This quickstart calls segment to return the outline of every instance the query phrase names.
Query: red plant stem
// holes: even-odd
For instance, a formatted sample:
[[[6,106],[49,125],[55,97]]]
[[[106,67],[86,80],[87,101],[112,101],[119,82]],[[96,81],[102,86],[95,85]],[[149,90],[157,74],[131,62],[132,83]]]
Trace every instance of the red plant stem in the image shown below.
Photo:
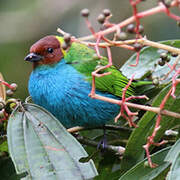
[[[109,39],[110,43],[104,43],[106,42],[100,43],[99,42],[99,47],[106,48],[108,46],[112,47],[110,46],[123,47],[121,46],[131,44],[138,43],[139,43],[143,45],[154,47],[159,49],[163,49],[167,51],[172,52],[179,54],[180,54],[180,49],[178,48],[163,44],[157,42],[151,41],[145,38],[140,38],[142,39],[135,39],[123,41],[110,41]],[[82,41],[80,37],[79,39],[73,40],[74,41],[84,44],[88,46],[90,46],[94,47],[95,45],[95,43],[94,42],[90,42]],[[134,50],[134,47],[130,46],[133,47],[130,49]]]
[[[89,20],[87,19],[89,18],[85,18],[86,22],[87,25],[90,31],[94,36],[95,37],[97,36],[94,34],[96,34],[93,27],[92,26]]]
[[[108,60],[108,64],[105,66],[103,66],[99,68],[93,72],[92,73],[92,86],[91,91],[89,95],[91,97],[93,97],[95,94],[95,77],[102,77],[103,76],[108,75],[112,72],[102,73],[104,74],[98,74],[98,72],[111,66],[112,66],[112,57],[110,47],[107,46],[106,49],[107,47]]]
[[[149,100],[149,98],[145,95],[141,95],[143,96],[131,96],[127,98],[126,97],[126,101],[132,100],[135,99],[144,99]]]
[[[132,75],[132,76],[128,83],[123,90],[122,95],[122,101],[120,113],[115,117],[115,122],[117,122],[117,121],[120,117],[121,116],[125,118],[128,122],[130,127],[137,127],[137,126],[133,121],[133,116],[138,115],[138,112],[131,112],[128,107],[125,103],[126,102],[129,100],[134,99],[138,98],[136,99],[148,98],[145,96],[134,96],[127,98],[126,97],[126,92],[129,87],[131,84],[134,78],[134,75]],[[124,111],[126,112],[128,116],[125,115]]]
[[[10,89],[12,88],[11,85],[6,82],[2,80],[0,80],[0,83],[4,84],[6,86]]]
[[[151,157],[150,156],[149,147],[152,145],[159,146],[167,142],[168,141],[161,141],[160,143],[156,143],[155,144],[154,139],[157,133],[160,128],[160,123],[162,118],[161,111],[163,110],[166,103],[168,99],[171,94],[172,90],[172,86],[171,88],[164,98],[160,105],[160,113],[159,111],[158,115],[155,125],[154,129],[152,133],[152,135],[147,138],[147,142],[146,145],[143,146],[146,152],[146,155],[148,159],[148,162],[150,166],[151,167],[153,168],[157,166],[156,164],[152,163]]]
[[[99,49],[99,45],[101,38],[100,34],[97,38],[97,40],[94,47],[98,57],[101,59],[102,57],[100,54]]]
[[[180,118],[180,114],[179,113],[171,112],[173,111],[163,110],[165,109],[161,110],[160,109],[159,107],[152,107],[138,104],[127,102],[123,103],[125,104],[129,107],[130,107],[143,110],[153,112],[159,114],[157,113],[161,113],[163,115],[169,116],[177,118]],[[91,98],[97,99],[111,103],[115,104],[120,105],[122,104],[122,100],[118,100],[106,97],[96,94],[95,93],[92,97],[91,95]]]
[[[112,56],[110,47],[107,47],[108,61],[109,62],[107,66],[105,67],[107,68],[111,66],[112,66]]]
[[[168,15],[166,16],[172,17],[170,18],[177,20],[175,21],[180,21],[180,17],[175,15],[172,13],[170,11],[161,1],[160,3],[163,7],[164,5],[164,12]]]
[[[129,87],[131,84],[134,78],[135,74],[134,73],[128,83],[123,90],[122,95],[122,102],[124,103],[126,100],[126,92]]]
[[[105,43],[99,43],[99,47],[104,48],[106,48],[108,46],[114,46],[123,48],[133,51],[135,50],[135,48],[129,45],[123,44],[121,43],[123,42],[122,40],[120,44],[117,43],[117,41],[114,41],[113,45],[112,43],[106,43],[106,45],[101,45]],[[95,45],[95,43],[91,42],[80,41],[79,39],[72,39],[72,42],[76,42],[87,45],[88,46],[94,47]]]
[[[139,4],[142,0],[138,0],[134,1],[135,0],[130,0],[131,5],[135,5]]]
[[[177,84],[180,83],[180,79],[176,79],[176,75],[177,77],[180,73],[180,69],[178,69],[178,70],[174,76],[173,75],[172,82],[173,80],[172,89],[171,96],[175,99],[176,98],[175,93]]]
[[[164,107],[168,99],[171,94],[172,90],[172,86],[171,88],[164,98],[160,105],[160,112],[163,108],[164,110]],[[161,118],[161,114],[159,114],[155,125],[155,129],[158,129],[160,124]],[[157,131],[155,131],[152,133],[152,137],[154,138],[156,134]]]
[[[139,29],[140,22],[139,18],[137,14],[138,14],[137,7],[136,5],[140,2],[142,1],[135,1],[135,2],[132,0],[130,0],[130,4],[132,5],[133,11],[133,15],[135,19],[136,23],[136,27],[135,30],[136,34],[136,38],[137,40],[140,36]]]
[[[133,67],[137,66],[139,62],[140,55],[140,51],[139,50],[136,54],[136,63],[134,64],[129,65],[132,67]]]

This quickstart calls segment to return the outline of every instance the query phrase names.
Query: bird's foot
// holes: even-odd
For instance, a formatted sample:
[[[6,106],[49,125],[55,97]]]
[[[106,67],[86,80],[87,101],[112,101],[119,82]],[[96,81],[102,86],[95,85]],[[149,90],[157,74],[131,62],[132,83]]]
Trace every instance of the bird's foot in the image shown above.
[[[106,150],[108,144],[107,141],[106,130],[104,125],[103,132],[103,137],[100,141],[97,146],[97,149],[100,149],[103,154]]]
[[[97,146],[98,147],[96,148],[101,150],[101,152],[105,152],[107,147],[107,138],[104,136],[100,141]]]

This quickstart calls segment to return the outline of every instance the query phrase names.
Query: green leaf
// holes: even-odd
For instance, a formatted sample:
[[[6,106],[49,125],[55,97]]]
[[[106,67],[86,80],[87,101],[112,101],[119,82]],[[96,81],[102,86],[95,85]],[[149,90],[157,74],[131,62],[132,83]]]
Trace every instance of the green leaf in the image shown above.
[[[121,173],[125,172],[137,163],[142,160],[143,160],[145,153],[143,146],[146,142],[147,141],[147,137],[152,134],[152,130],[153,130],[156,119],[156,114],[151,112],[146,112],[143,116],[138,123],[138,128],[134,129],[134,130],[130,137],[126,146],[126,149],[123,158],[121,166]],[[170,129],[176,125],[179,124],[179,119],[167,116],[162,116],[161,124],[161,128],[159,129],[154,142],[158,142],[160,139],[164,134],[165,130]],[[180,112],[180,85],[177,85],[176,92],[177,98],[175,99],[174,100],[171,96],[167,101],[165,107],[165,109],[176,112]],[[157,95],[152,104],[153,107],[158,107],[169,90],[171,86],[170,85],[166,87]]]
[[[178,156],[180,152],[180,138],[179,141],[178,139],[174,145],[173,145],[171,149],[167,155],[165,159],[165,161],[170,162],[172,163]]]
[[[3,141],[0,145],[0,152],[8,152],[8,149],[7,140]]]
[[[132,74],[136,73],[135,74],[135,79],[140,79],[146,75],[152,72],[152,77],[162,77],[170,70],[168,66],[166,65],[162,66],[156,65],[158,66],[154,65],[157,64],[157,59],[160,58],[160,53],[164,50],[160,50],[156,48],[152,47],[146,47],[142,49],[140,53],[139,63],[136,67],[132,67],[129,65],[137,63],[136,62],[136,53],[132,56],[129,59],[121,68],[122,73],[129,78],[131,78]],[[160,43],[168,45],[175,47],[180,48],[180,40],[170,40],[161,42]],[[169,64],[173,64],[176,58],[177,57],[172,57],[169,53],[171,60]],[[172,74],[163,82],[169,82],[172,76]],[[178,65],[177,68],[180,67],[180,65]]]
[[[88,162],[84,163],[79,162],[79,159],[88,155],[83,148],[76,139],[67,132],[65,128],[61,125],[59,121],[48,112],[35,104],[27,104],[20,105],[12,114],[9,120],[8,125],[7,133],[8,137],[8,144],[10,155],[14,163],[16,170],[17,174],[28,172],[29,176],[24,179],[62,179],[66,180],[72,179],[76,180],[85,179],[89,179],[95,177],[97,173],[96,169],[92,160]]]
[[[132,180],[136,179],[141,180],[151,180],[157,177],[170,166],[170,163],[168,162],[164,162],[164,158],[165,158],[170,148],[171,147],[166,148],[153,154],[151,157],[153,162],[159,165],[155,168],[150,168],[149,166],[145,166],[145,165],[147,162],[147,158],[137,164],[124,174],[119,180]],[[165,177],[164,177],[161,179],[165,179]],[[164,175],[166,175],[165,173]]]
[[[167,180],[179,180],[180,174],[180,153],[179,153],[175,160],[174,160],[172,165],[171,166],[170,170],[167,177]]]
[[[19,180],[20,178],[20,176],[16,174],[16,172],[12,161],[10,157],[1,157],[0,160],[0,179],[3,180]]]
[[[165,161],[172,163],[168,176],[167,180],[178,180],[180,176],[180,138],[172,147],[168,153],[165,159]]]
[[[120,165],[118,164],[120,163],[118,157],[117,157],[112,153],[107,153],[109,152],[103,154],[103,159],[99,161],[98,168],[99,176],[98,176],[95,178],[93,179],[96,180],[109,179],[113,179],[115,177],[113,173],[112,175],[112,172],[116,165]]]

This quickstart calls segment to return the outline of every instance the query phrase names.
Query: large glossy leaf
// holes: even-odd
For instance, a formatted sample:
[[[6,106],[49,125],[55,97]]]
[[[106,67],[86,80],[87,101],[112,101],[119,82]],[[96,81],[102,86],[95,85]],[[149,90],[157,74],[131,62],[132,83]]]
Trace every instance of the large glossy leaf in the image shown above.
[[[180,152],[177,157],[174,161],[172,165],[171,166],[170,170],[167,177],[167,180],[179,180],[180,176]]]
[[[6,98],[6,92],[5,87],[0,81],[0,100],[2,98],[4,101]],[[0,80],[4,80],[4,79],[1,73],[0,74]]]
[[[158,66],[154,65],[157,64],[157,59],[160,58],[160,53],[163,51],[153,47],[146,47],[142,49],[140,53],[139,63],[136,67],[132,67],[129,65],[137,63],[136,62],[136,54],[133,55],[121,68],[122,73],[129,78],[135,73],[135,79],[139,79],[141,78],[147,73],[152,71],[152,77],[162,77],[170,70],[168,66],[166,65],[162,66],[156,65]],[[161,42],[160,43],[168,45],[175,47],[180,48],[180,40],[170,40]],[[169,64],[173,64],[176,58],[171,56],[171,60]],[[172,73],[171,75],[163,82],[168,82],[172,76]],[[180,64],[177,66],[180,67]]]
[[[170,170],[168,174],[167,180],[178,180],[180,176],[180,138],[173,146],[169,152],[168,153],[165,159],[165,161],[172,163]]]
[[[164,158],[165,158],[170,148],[170,147],[167,148],[162,150],[156,153],[151,156],[154,163],[157,163],[159,166],[155,168],[150,168],[149,166],[145,166],[145,162],[147,165],[147,159],[145,159],[137,164],[124,174],[119,180],[136,180],[134,179],[141,180],[151,180],[157,177],[165,170],[170,166],[170,163],[168,162],[164,162]],[[165,177],[161,178],[164,179],[165,179]]]
[[[124,154],[121,166],[121,173],[125,172],[133,166],[144,158],[145,152],[143,148],[143,146],[146,142],[149,135],[151,135],[152,131],[153,130],[156,118],[156,114],[151,112],[146,112],[140,120],[138,124],[139,127],[135,129],[134,130],[130,137],[126,146],[125,154]],[[180,123],[179,119],[167,116],[163,116],[161,122],[161,127],[158,132],[156,136],[155,141],[159,141],[159,140],[164,134],[165,130],[169,129],[176,125]],[[166,104],[165,109],[167,109],[176,112],[180,112],[180,85],[178,85],[176,91],[177,98],[173,99],[172,97],[169,98]],[[170,84],[169,86],[163,89],[157,96],[151,105],[156,107],[159,106],[165,96],[169,90],[170,88]]]
[[[8,137],[8,143],[10,155],[14,163],[16,170],[18,174],[25,172],[29,173],[26,179],[43,179],[41,180],[48,179],[68,179],[66,180],[72,179],[76,180],[87,179],[92,178],[97,175],[97,171],[91,159],[89,162],[83,163],[79,162],[79,159],[88,155],[83,148],[76,139],[67,132],[65,128],[61,125],[59,121],[44,109],[36,105],[32,104],[23,104],[18,107],[12,114],[9,120],[8,125],[7,133]]]
[[[173,162],[178,156],[180,152],[180,139],[177,141],[176,142],[172,147],[168,154],[167,155],[165,159],[165,161],[173,163]]]

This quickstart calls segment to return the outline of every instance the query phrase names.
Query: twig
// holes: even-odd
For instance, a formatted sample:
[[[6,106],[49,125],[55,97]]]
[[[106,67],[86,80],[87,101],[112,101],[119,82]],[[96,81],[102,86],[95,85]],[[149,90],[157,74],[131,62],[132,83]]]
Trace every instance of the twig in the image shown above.
[[[137,127],[135,123],[133,121],[133,116],[137,115],[139,113],[135,112],[131,112],[125,103],[126,101],[127,103],[126,92],[127,90],[131,84],[133,80],[134,76],[134,74],[129,81],[128,83],[123,90],[122,95],[122,102],[120,112],[115,118],[115,121],[116,123],[121,116],[125,118],[128,122],[130,127]],[[127,114],[126,116],[124,112],[124,110]]]
[[[85,145],[88,145],[94,147],[98,148],[97,147],[99,144],[99,143],[88,138],[84,137],[80,135],[79,134],[76,138],[79,142]],[[107,150],[116,154],[120,156],[122,156],[124,153],[125,152],[125,148],[121,146],[106,145],[106,150]],[[104,148],[102,147],[104,146],[100,145],[100,148]]]
[[[106,48],[108,46],[113,46],[125,48],[128,49],[133,50],[135,49],[131,46],[127,46],[135,43],[139,43],[143,45],[154,47],[158,49],[163,49],[169,52],[171,52],[175,53],[180,54],[180,49],[178,48],[156,42],[148,40],[145,36],[144,38],[136,39],[127,40],[123,41],[111,41],[99,43],[98,44],[98,46],[102,48]],[[97,43],[92,42],[88,42],[84,40],[82,39],[84,38],[77,38],[79,39],[73,38],[73,41],[78,42],[85,45],[95,47],[97,44]],[[57,31],[63,35],[66,34],[62,29],[58,28]]]
[[[123,104],[125,104],[129,107],[136,108],[134,109],[139,109],[147,111],[149,111],[159,114],[159,113],[163,115],[172,116],[170,117],[180,118],[180,114],[178,113],[176,113],[171,111],[165,110],[160,111],[162,110],[158,107],[152,107],[138,104],[126,102]],[[102,96],[95,94],[95,95],[90,98],[92,98],[97,99],[111,103],[121,105],[122,103],[122,101],[120,100],[118,100]]]
[[[1,83],[6,86],[10,89],[14,88],[8,83],[0,79],[0,83]]]
[[[72,133],[77,132],[85,130],[98,129],[103,129],[102,125],[101,127],[87,127],[75,126],[77,127],[73,127],[66,130],[70,133]],[[105,128],[108,130],[112,130],[123,131],[127,131],[131,132],[132,130],[132,129],[125,127],[118,126],[112,125],[105,125]]]
[[[151,41],[146,39],[144,42],[144,46],[145,45],[153,47],[160,49],[162,49],[166,50],[170,52],[174,52],[175,53],[180,54],[180,49],[178,48],[173,47],[168,45],[163,44]]]
[[[162,44],[158,42],[154,42],[149,40],[145,38],[140,38],[142,39],[135,39],[123,41],[109,41],[109,43],[105,42],[101,43],[98,44],[99,47],[106,48],[107,46],[126,47],[128,45],[134,44],[135,43],[139,43],[143,45],[154,47],[158,49],[163,49],[169,52],[171,52],[175,53],[180,54],[180,49],[178,48],[163,44]],[[93,42],[82,41],[78,39],[74,41],[84,44],[88,46],[93,46],[93,47],[97,44]]]
[[[168,99],[171,94],[173,87],[171,87],[171,88],[164,98],[160,105],[160,111],[158,114],[154,129],[151,136],[148,136],[147,141],[147,143],[143,146],[146,152],[146,155],[148,159],[148,162],[151,168],[153,168],[157,166],[156,164],[152,163],[152,161],[150,155],[149,149],[151,145],[159,146],[168,142],[169,141],[163,140],[159,143],[155,143],[154,140],[155,137],[157,133],[160,128],[160,123],[162,119],[162,117],[161,113],[160,113],[163,109]]]

